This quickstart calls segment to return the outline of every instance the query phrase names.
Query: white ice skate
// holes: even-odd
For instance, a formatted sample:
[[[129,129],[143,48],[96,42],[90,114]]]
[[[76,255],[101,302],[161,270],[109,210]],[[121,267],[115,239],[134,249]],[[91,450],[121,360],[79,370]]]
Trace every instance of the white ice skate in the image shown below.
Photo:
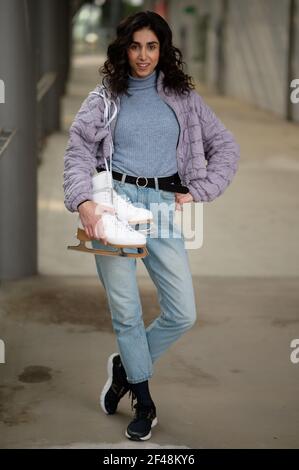
[[[127,222],[132,225],[147,223],[153,223],[153,215],[151,211],[144,208],[136,207],[131,203],[130,199],[125,196],[119,195],[113,187],[113,184],[110,172],[106,170],[96,174],[92,177],[93,199],[96,202],[101,203],[114,208],[119,219]]]
[[[96,254],[105,255],[122,256],[127,257],[142,258],[148,255],[148,252],[146,248],[146,238],[144,234],[135,230],[127,223],[118,219],[116,215],[104,212],[101,216],[101,220],[103,225],[103,230],[107,240],[107,246],[113,247],[113,250],[105,249],[88,248],[85,243],[91,240],[86,234],[79,215],[78,220],[78,227],[76,236],[80,243],[76,246],[68,246],[68,249]],[[95,228],[97,238],[99,238],[99,221]],[[125,248],[133,248],[136,249],[132,252],[126,251]]]

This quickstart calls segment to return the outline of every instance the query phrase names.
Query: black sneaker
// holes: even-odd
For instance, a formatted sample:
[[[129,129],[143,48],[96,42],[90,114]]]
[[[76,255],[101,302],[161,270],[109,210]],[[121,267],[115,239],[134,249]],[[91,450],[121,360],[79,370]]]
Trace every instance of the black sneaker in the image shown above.
[[[114,352],[108,359],[107,365],[108,379],[102,390],[100,398],[100,403],[103,410],[106,414],[113,414],[116,412],[118,404],[120,400],[129,390],[130,386],[127,380],[125,372],[121,362],[120,354]]]
[[[135,411],[135,417],[128,426],[125,434],[127,438],[131,440],[138,441],[143,441],[147,440],[151,438],[151,428],[157,425],[158,421],[156,415],[156,409],[154,404],[147,406],[137,403],[134,405]]]

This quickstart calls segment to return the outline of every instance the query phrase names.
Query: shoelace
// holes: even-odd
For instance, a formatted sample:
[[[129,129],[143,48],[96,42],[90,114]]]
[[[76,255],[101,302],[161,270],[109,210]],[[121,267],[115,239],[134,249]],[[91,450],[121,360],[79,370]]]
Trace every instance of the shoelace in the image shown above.
[[[125,229],[130,232],[136,232],[126,220],[124,220],[120,219],[116,214],[111,216],[113,217],[113,223],[118,227],[124,229]]]
[[[115,384],[113,382],[111,387],[113,391],[117,397],[117,398],[121,398],[124,394],[125,392],[126,394],[127,388],[125,386],[121,386],[121,388],[117,388],[119,387]]]
[[[95,190],[94,189],[93,194],[101,193],[99,192],[103,193],[101,197],[101,203],[105,203],[105,202],[110,205],[111,203],[111,197],[107,191],[101,190]]]
[[[154,233],[153,230],[153,228],[155,227],[155,225],[154,223],[153,225],[154,227],[144,228],[146,229],[138,229],[138,232],[149,234],[150,233]],[[130,204],[132,204],[132,200],[126,195],[120,195],[118,194],[119,197]],[[136,225],[138,225],[137,223]]]
[[[145,234],[157,234],[157,229],[156,231],[157,226],[153,223],[150,227],[142,229],[138,229],[137,231],[142,233]]]
[[[153,410],[152,406],[145,406],[137,402],[134,406],[133,408],[135,409],[135,420],[144,419],[153,419],[153,414],[152,412]]]
[[[135,408],[135,418],[149,418],[151,413],[150,413],[152,408],[147,406],[143,406],[143,405],[138,403],[138,402],[133,405],[134,401],[137,401],[137,397],[135,393],[131,388],[129,391],[129,397],[131,397],[131,406],[132,412]]]
[[[132,202],[130,198],[126,195],[121,195],[116,192],[117,196],[123,200],[129,203],[130,204],[132,204]]]
[[[119,219],[123,224],[124,225],[129,228],[130,231],[136,232],[144,234],[157,234],[157,227],[155,223],[152,223],[150,227],[142,229],[138,228],[139,229],[133,229],[131,225],[124,219]],[[136,225],[138,225],[137,223]]]
[[[117,106],[115,102],[111,97],[105,85],[103,84],[99,87],[99,91],[90,92],[90,94],[95,94],[102,97],[104,102],[104,129],[108,128],[111,133],[111,128],[110,124],[116,116],[117,112]],[[110,152],[109,153],[109,161],[110,171],[108,168],[107,160],[104,156],[105,165],[108,172],[109,170],[112,176],[112,158],[114,151],[114,147],[113,138],[109,143]],[[111,114],[111,108],[113,104],[114,108],[112,115]]]
[[[131,397],[131,409],[134,410],[135,405],[133,405],[134,401],[138,400],[137,399],[137,397],[135,393],[131,388],[129,391],[129,397]]]
[[[138,229],[138,232],[145,233],[143,234],[155,233],[157,233],[152,230],[157,227],[156,226],[153,222],[152,225],[153,226],[143,229]],[[127,202],[131,204],[132,204],[132,200],[126,195],[119,195],[118,193],[118,196]],[[138,225],[137,223],[136,225]]]

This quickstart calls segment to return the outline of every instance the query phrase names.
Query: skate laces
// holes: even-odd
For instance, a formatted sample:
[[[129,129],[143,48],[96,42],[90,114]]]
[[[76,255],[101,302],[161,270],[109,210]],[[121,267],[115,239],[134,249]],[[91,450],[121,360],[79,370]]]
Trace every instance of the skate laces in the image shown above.
[[[135,411],[135,420],[145,419],[149,419],[153,420],[154,416],[153,417],[154,411],[154,407],[151,405],[143,405],[142,403],[138,403],[138,402],[134,405]]]
[[[115,216],[115,223],[117,226],[118,227],[123,228],[128,231],[131,232],[135,232],[137,231],[133,229],[127,221],[120,218],[116,215]]]
[[[108,189],[94,190],[93,193],[94,195],[100,193],[101,193],[101,199],[97,204],[107,203],[110,207],[111,205],[111,199],[110,188],[106,188]]]
[[[132,232],[136,232],[141,233],[146,235],[149,234],[155,234],[157,233],[156,228],[157,228],[155,223],[152,223],[150,227],[144,228],[140,228],[136,229],[132,228],[132,225],[125,219],[123,219],[118,216],[118,220],[127,228]],[[142,225],[144,224],[139,224],[137,223],[133,225],[135,226],[138,225]]]
[[[157,225],[153,222],[150,227],[149,227],[142,229],[138,229],[137,231],[142,233],[145,234],[157,234]]]
[[[134,233],[137,231],[133,229],[127,221],[118,220],[120,221],[120,222],[126,229],[127,230],[131,232],[135,232]]]
[[[122,199],[124,201],[129,204],[132,204],[132,202],[130,198],[126,195],[122,195],[118,194],[115,190],[115,194],[117,195],[117,199]]]
[[[154,234],[156,233],[155,228],[156,227],[152,227],[151,225],[151,227],[143,229],[138,229],[138,232],[140,232],[147,235],[148,234]]]
[[[103,213],[103,216],[110,219],[116,228],[119,229],[124,230],[131,233],[150,233],[151,228],[147,229],[142,229],[136,230],[131,226],[127,220],[120,218],[117,214]]]
[[[133,411],[136,405],[133,405],[134,401],[138,400],[137,399],[137,397],[135,393],[131,388],[129,391],[129,397],[131,397],[131,408]]]
[[[138,403],[137,398],[137,397],[134,391],[130,388],[129,393],[129,399],[131,396],[131,406],[132,412],[135,408],[135,419],[152,419],[153,410],[155,410],[154,405],[155,404],[149,405],[145,405],[141,403]],[[135,404],[133,403],[136,402]]]

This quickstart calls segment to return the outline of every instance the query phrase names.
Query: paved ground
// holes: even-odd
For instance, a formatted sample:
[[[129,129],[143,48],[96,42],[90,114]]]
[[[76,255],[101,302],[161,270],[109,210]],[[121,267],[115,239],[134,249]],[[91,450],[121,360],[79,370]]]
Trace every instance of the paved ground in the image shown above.
[[[119,415],[106,417],[98,407],[99,392],[105,380],[106,356],[115,350],[115,340],[111,327],[104,291],[96,275],[94,257],[65,250],[67,245],[75,241],[76,217],[64,209],[62,186],[63,156],[67,140],[67,131],[84,98],[97,82],[97,67],[102,58],[89,56],[76,58],[67,96],[63,99],[63,131],[50,137],[39,172],[39,275],[19,281],[3,283],[0,292],[1,335],[6,345],[6,364],[0,364],[0,446],[5,448],[28,447],[150,447],[234,448],[247,447],[264,448],[299,447],[299,365],[290,362],[290,341],[299,337],[298,248],[298,193],[299,149],[298,126],[287,123],[268,113],[231,99],[216,96],[200,86],[198,90],[235,135],[241,146],[242,154],[238,175],[223,196],[204,207],[204,243],[201,249],[189,251],[198,308],[198,323],[157,362],[151,388],[157,405],[159,424],[153,431],[152,441],[142,444],[130,443],[123,435],[131,416],[128,397],[121,402]],[[145,324],[149,323],[159,312],[155,289],[140,260],[138,269]]]

